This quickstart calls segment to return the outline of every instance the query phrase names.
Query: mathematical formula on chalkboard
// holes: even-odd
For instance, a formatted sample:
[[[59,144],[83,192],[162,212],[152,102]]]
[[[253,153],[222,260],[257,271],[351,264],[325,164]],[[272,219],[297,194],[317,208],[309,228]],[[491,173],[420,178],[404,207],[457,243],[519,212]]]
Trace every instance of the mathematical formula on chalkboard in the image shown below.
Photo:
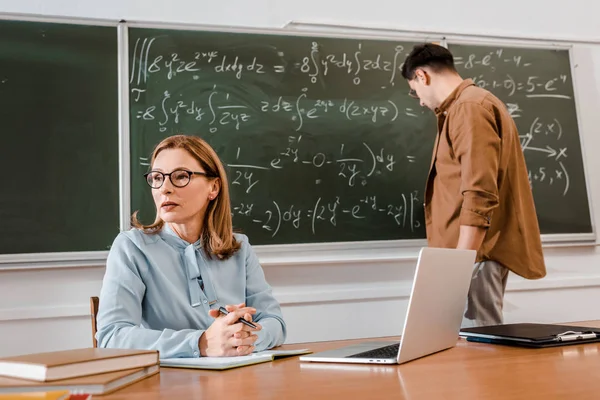
[[[232,193],[234,224],[258,237],[260,242],[344,240],[344,236],[380,239],[424,237],[423,193],[436,129],[434,115],[408,96],[408,87],[400,73],[403,61],[414,44],[405,42],[296,37],[287,38],[257,35],[243,39],[233,34],[207,34],[202,41],[188,34],[172,33],[156,35],[150,30],[141,30],[130,38],[131,55],[130,94],[133,136],[144,135],[146,146],[131,166],[140,173],[147,169],[152,137],[155,142],[170,134],[183,132],[201,135],[213,145],[227,166]],[[582,191],[580,152],[570,69],[550,63],[537,53],[514,48],[465,46],[454,45],[455,64],[460,74],[500,97],[517,124],[535,198],[569,198]],[[136,209],[143,208],[139,200],[131,205]]]

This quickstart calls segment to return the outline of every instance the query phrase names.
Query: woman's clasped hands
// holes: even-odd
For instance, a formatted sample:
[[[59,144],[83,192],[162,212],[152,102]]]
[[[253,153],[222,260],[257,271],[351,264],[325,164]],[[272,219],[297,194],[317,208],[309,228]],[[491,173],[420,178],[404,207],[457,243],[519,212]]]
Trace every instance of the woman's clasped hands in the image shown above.
[[[244,303],[236,305],[229,305],[225,306],[229,314],[225,315],[221,314],[218,309],[213,309],[209,311],[209,315],[216,319],[204,333],[200,336],[199,344],[200,354],[203,356],[215,357],[242,356],[252,353],[255,348],[254,344],[259,337],[254,333],[262,329],[260,325],[254,322],[253,323],[257,328],[250,327],[238,321],[240,317],[252,323],[252,315],[256,313],[256,309],[251,307],[246,307]]]

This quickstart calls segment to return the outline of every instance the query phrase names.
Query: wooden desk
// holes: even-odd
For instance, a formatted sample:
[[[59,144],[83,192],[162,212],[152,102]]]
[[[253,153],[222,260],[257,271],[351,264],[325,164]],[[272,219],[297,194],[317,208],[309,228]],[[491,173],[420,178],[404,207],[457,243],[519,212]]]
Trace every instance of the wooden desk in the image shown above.
[[[394,366],[327,364],[301,362],[296,357],[225,371],[211,371],[161,368],[161,373],[101,398],[106,400],[129,399],[304,399],[310,400],[327,399],[437,399],[452,400],[525,399],[529,400],[544,399],[600,399],[600,344],[575,345],[543,349],[526,349],[504,346],[473,343],[460,339],[454,348],[401,365]],[[309,348],[315,352],[358,342],[354,340],[293,345],[287,345],[282,348]],[[600,321],[579,323],[580,325],[600,327]]]

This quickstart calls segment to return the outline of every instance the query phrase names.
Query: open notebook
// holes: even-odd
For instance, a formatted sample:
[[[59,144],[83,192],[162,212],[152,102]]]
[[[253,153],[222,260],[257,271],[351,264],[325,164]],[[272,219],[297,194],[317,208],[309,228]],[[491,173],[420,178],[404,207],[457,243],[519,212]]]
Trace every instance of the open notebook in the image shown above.
[[[222,370],[273,361],[274,359],[311,353],[309,349],[299,349],[297,350],[273,350],[254,353],[246,356],[228,357],[211,357],[189,358],[176,358],[160,359],[160,367],[185,368],[199,369]]]

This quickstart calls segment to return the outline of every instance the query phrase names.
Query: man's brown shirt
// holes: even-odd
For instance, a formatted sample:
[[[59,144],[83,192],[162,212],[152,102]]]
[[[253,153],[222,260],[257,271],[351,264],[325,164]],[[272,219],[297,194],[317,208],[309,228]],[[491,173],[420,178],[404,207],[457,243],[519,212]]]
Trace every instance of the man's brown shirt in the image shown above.
[[[516,125],[502,102],[491,93],[474,85],[473,80],[467,79],[436,109],[438,128],[425,194],[425,213],[428,244],[432,247],[456,248],[458,242],[460,225],[478,226],[487,230],[483,243],[477,254],[477,261],[490,260],[497,261],[518,275],[530,279],[545,277],[546,272],[538,222],[526,165]]]

